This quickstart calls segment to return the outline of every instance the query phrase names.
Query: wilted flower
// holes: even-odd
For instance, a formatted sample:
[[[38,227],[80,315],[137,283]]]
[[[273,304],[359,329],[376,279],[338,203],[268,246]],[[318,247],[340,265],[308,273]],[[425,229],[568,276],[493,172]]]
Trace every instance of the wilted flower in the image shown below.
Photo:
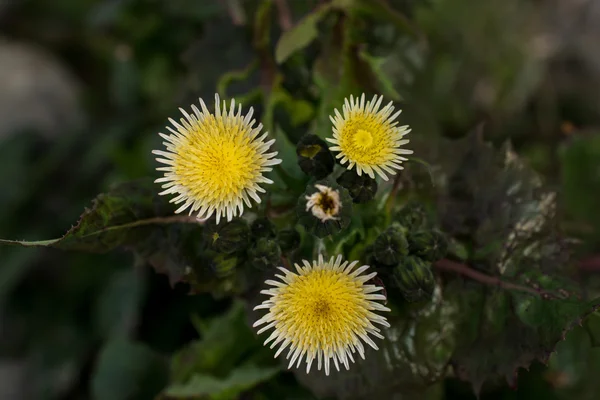
[[[384,288],[366,283],[377,274],[361,275],[370,267],[365,265],[353,270],[359,261],[343,262],[341,255],[326,262],[320,254],[318,261],[313,261],[312,265],[304,259],[303,266],[295,264],[296,274],[279,266],[284,275],[274,275],[282,281],[268,280],[265,283],[273,287],[260,293],[271,296],[255,309],[267,309],[268,313],[254,323],[254,327],[265,325],[258,332],[259,334],[270,329],[275,329],[264,343],[273,348],[279,344],[275,357],[288,347],[289,369],[297,362],[297,368],[305,358],[307,374],[316,358],[319,371],[324,364],[325,373],[329,375],[331,359],[338,371],[341,363],[349,370],[349,363],[354,361],[353,354],[357,352],[364,360],[364,347],[361,340],[375,349],[379,349],[369,335],[382,339],[381,331],[373,323],[389,327],[386,318],[374,313],[378,311],[391,311],[376,300],[386,300],[384,295],[376,293]]]
[[[168,126],[171,135],[159,134],[165,141],[166,151],[154,149],[153,154],[159,156],[156,161],[167,165],[156,169],[165,172],[165,176],[156,180],[157,183],[163,183],[161,195],[177,194],[171,201],[176,204],[184,203],[174,212],[179,213],[188,209],[190,214],[197,212],[198,218],[208,218],[215,213],[217,225],[221,217],[226,217],[229,222],[234,216],[242,215],[244,206],[252,207],[250,199],[260,203],[259,193],[266,192],[259,184],[264,183],[269,184],[274,182],[263,176],[264,172],[272,171],[272,166],[282,163],[280,159],[276,159],[277,152],[266,153],[275,140],[265,141],[267,133],[261,135],[262,123],[255,127],[252,107],[244,117],[240,106],[235,111],[235,101],[232,100],[228,111],[225,102],[221,105],[218,94],[215,94],[215,113],[211,115],[202,99],[200,99],[201,110],[192,104],[193,114],[188,114],[184,109],[179,109],[186,118],[181,118],[179,123],[170,118],[169,120],[174,128]]]
[[[404,168],[400,164],[408,159],[401,155],[412,154],[412,150],[400,148],[410,141],[402,138],[411,131],[407,126],[396,127],[398,121],[393,121],[401,114],[401,110],[392,115],[394,108],[391,102],[380,110],[383,97],[375,95],[372,100],[365,102],[364,92],[361,97],[346,99],[341,114],[335,109],[335,117],[330,116],[333,126],[333,138],[325,139],[333,144],[330,149],[337,153],[336,158],[341,158],[341,165],[348,163],[347,169],[352,169],[355,165],[358,174],[367,173],[371,178],[375,178],[375,172],[385,180],[389,180],[385,172],[394,175],[399,170]]]
[[[349,225],[352,209],[352,200],[347,190],[330,180],[324,180],[308,185],[306,192],[299,199],[297,206],[297,213],[299,217],[299,222],[303,225],[312,233],[318,237],[324,237],[338,232]]]
[[[319,190],[309,196],[305,196],[306,201],[306,211],[310,211],[314,216],[324,222],[330,220],[339,219],[339,216],[342,205],[340,197],[339,191],[327,186],[318,184],[314,186]]]

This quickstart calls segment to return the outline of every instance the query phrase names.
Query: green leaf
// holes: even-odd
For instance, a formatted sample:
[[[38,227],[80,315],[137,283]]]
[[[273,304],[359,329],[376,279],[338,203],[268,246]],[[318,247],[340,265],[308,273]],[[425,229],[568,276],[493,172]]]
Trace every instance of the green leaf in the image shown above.
[[[230,85],[234,82],[239,81],[244,81],[248,79],[251,73],[255,71],[258,66],[258,60],[253,60],[248,66],[241,70],[236,70],[227,72],[222,75],[217,83],[217,91],[221,96],[226,97],[227,90]],[[239,98],[238,100],[239,104],[244,104]]]
[[[598,204],[600,204],[600,136],[592,134],[587,136],[576,137],[561,151],[561,172],[562,188],[561,192],[568,212],[582,228],[582,230],[590,232],[594,237],[595,241],[600,241],[600,236],[593,227],[600,225],[600,213],[598,213]]]
[[[276,63],[280,64],[284,62],[293,54],[309,45],[312,41],[316,39],[318,35],[317,25],[328,13],[332,8],[331,4],[326,4],[318,8],[298,22],[293,28],[283,34],[276,45],[275,54]]]
[[[380,93],[396,101],[401,101],[402,97],[394,87],[394,83],[387,74],[384,66],[388,59],[384,57],[376,57],[371,55],[364,50],[358,51],[358,57],[368,69],[369,75],[372,75],[372,80],[376,83],[376,87],[380,90]]]
[[[580,327],[577,327],[566,336],[566,340],[558,345],[556,351],[549,360],[549,367],[546,373],[546,379],[549,380],[558,396],[564,399],[575,399],[591,400],[595,399],[600,391],[600,381],[597,372],[600,368],[600,347],[594,347],[586,330]]]
[[[220,378],[204,374],[194,374],[192,378],[185,384],[176,384],[171,386],[165,391],[166,395],[178,398],[183,398],[207,396],[209,399],[218,400],[233,400],[238,399],[240,394],[262,382],[268,380],[277,374],[281,370],[276,367],[260,367],[250,364],[245,364],[240,367],[235,369],[224,378]]]
[[[439,205],[443,229],[460,242],[472,244],[471,254],[475,255],[471,261],[480,268],[507,275],[518,274],[518,266],[525,265],[549,271],[565,268],[566,262],[566,247],[557,230],[556,209],[556,194],[545,187],[539,176],[524,163],[508,144],[498,150],[483,141],[482,133],[479,129],[463,139],[444,144],[454,148],[452,158],[442,162],[441,174],[450,173],[445,179],[435,179],[445,182]]]
[[[115,339],[107,343],[101,351],[93,376],[91,386],[92,393],[95,400],[146,400],[154,398],[168,382],[168,365],[165,359],[144,345],[128,341],[124,339]]]
[[[226,314],[211,321],[202,321],[196,317],[195,324],[199,331],[202,339],[193,343],[174,356],[172,362],[172,373],[174,384],[185,385],[196,374],[208,374],[222,376],[242,362],[248,355],[254,351],[263,349],[245,320],[244,306],[241,302],[236,302]]]
[[[362,14],[377,18],[379,20],[392,22],[396,28],[404,33],[411,35],[412,37],[424,40],[423,34],[413,22],[406,16],[394,8],[386,2],[382,0],[342,0],[341,3],[348,3],[352,10]]]
[[[140,308],[144,291],[143,282],[139,273],[140,266],[120,271],[114,274],[109,283],[101,294],[96,305],[95,319],[97,332],[105,338],[118,337],[125,337],[134,328],[135,324],[139,317]]]
[[[62,238],[38,241],[0,240],[0,244],[30,247],[50,247],[65,250],[70,250],[96,252],[106,252],[122,246],[133,245],[149,235],[149,227],[181,223],[196,223],[192,217],[173,215],[173,206],[169,205],[165,199],[157,195],[160,188],[147,179],[118,185],[106,193],[100,195],[94,200],[91,208],[85,210],[77,224],[68,231]]]
[[[591,313],[600,308],[600,299],[585,301],[574,295],[564,292],[559,292],[562,297],[547,298],[519,292],[508,292],[495,288],[479,287],[455,280],[446,290],[448,300],[454,303],[460,311],[461,318],[457,322],[460,334],[457,338],[457,347],[452,359],[454,370],[461,379],[470,381],[477,395],[486,381],[503,377],[513,386],[517,384],[518,368],[527,368],[536,360],[546,362],[566,333]],[[545,289],[553,289],[567,286],[566,282],[554,279],[549,285],[541,278],[538,284]]]

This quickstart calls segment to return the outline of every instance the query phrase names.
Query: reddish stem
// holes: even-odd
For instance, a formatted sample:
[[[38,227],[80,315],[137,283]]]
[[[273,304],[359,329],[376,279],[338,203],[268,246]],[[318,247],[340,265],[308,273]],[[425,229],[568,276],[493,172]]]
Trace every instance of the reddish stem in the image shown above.
[[[600,255],[595,255],[580,261],[578,265],[580,270],[582,271],[589,272],[600,272]]]
[[[536,287],[531,287],[505,281],[497,277],[487,275],[471,268],[466,265],[446,259],[442,259],[434,263],[434,267],[440,270],[457,273],[470,278],[474,280],[488,285],[500,287],[509,290],[515,290],[541,296],[545,298],[556,298],[565,297]]]

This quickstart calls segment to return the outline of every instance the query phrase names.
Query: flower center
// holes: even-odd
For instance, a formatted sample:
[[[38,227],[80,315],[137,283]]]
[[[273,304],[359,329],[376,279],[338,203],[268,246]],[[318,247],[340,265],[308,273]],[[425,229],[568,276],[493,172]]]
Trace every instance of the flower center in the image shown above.
[[[318,317],[322,318],[326,318],[331,313],[330,306],[330,302],[328,301],[324,298],[315,301],[313,306],[314,310],[314,314]]]
[[[365,149],[369,147],[373,144],[373,138],[372,134],[368,131],[363,129],[358,129],[354,136],[353,140],[355,145],[356,146]]]
[[[378,115],[373,115],[361,113],[352,113],[339,129],[339,146],[350,161],[367,165],[378,165],[383,164],[394,157],[395,142],[394,136],[395,132],[393,123],[382,121]]]

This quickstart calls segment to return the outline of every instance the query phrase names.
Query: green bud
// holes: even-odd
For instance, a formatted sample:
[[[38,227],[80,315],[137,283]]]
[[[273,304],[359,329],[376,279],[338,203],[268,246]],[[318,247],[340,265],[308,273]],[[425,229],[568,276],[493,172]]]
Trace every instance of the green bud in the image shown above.
[[[266,218],[258,218],[251,224],[251,230],[252,238],[255,239],[262,237],[272,238],[276,237],[274,225]]]
[[[206,224],[203,233],[203,237],[206,243],[208,243],[210,249],[222,253],[229,254],[246,248],[249,242],[250,234],[250,230],[245,220],[238,218],[229,222],[216,224],[214,219],[210,219]]]
[[[223,254],[216,254],[211,260],[209,265],[211,269],[217,277],[221,278],[232,275],[235,271],[238,261],[237,257],[230,257]]]
[[[352,200],[347,190],[330,179],[327,179],[308,185],[306,191],[302,194],[298,200],[296,211],[299,218],[299,222],[311,233],[318,237],[322,238],[339,232],[347,227],[350,223],[352,212]]]
[[[378,262],[388,266],[396,266],[404,257],[408,255],[408,242],[402,230],[396,226],[391,226],[378,236],[374,243],[373,248],[374,256]]]
[[[411,231],[420,229],[427,225],[428,219],[427,214],[423,206],[416,202],[409,202],[400,210],[394,215],[393,219],[398,223],[403,226],[406,230]]]
[[[448,242],[446,237],[440,232],[436,230],[424,231],[411,232],[408,236],[409,250],[411,255],[417,256],[427,261],[433,262],[441,259],[446,256],[448,248]]]
[[[425,300],[431,298],[435,287],[435,279],[431,269],[431,264],[418,257],[410,256],[403,259],[401,263],[394,269],[393,278],[393,282],[400,290],[407,301],[411,302]]]
[[[337,180],[338,183],[349,191],[354,203],[365,203],[373,199],[377,192],[377,182],[366,174],[359,175],[353,170],[346,170]]]
[[[281,265],[281,250],[276,241],[266,238],[260,238],[255,245],[248,250],[248,259],[251,265],[259,269],[265,270],[274,268]]]
[[[296,151],[298,158],[298,164],[304,173],[310,176],[314,176],[318,179],[323,179],[331,173],[335,164],[333,156],[329,150],[327,144],[322,139],[315,135],[311,134],[305,134],[297,144]]]
[[[300,235],[296,229],[292,228],[290,229],[285,229],[280,231],[278,237],[278,242],[280,247],[283,254],[289,254],[293,252],[299,248],[301,241]]]

